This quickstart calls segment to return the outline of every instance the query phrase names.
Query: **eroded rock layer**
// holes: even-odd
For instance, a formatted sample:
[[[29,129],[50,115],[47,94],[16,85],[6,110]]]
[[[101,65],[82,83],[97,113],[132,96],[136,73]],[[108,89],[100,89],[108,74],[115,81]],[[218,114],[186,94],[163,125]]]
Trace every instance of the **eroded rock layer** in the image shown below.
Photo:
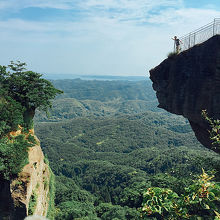
[[[188,119],[193,130],[198,140],[205,146],[220,153],[218,149],[213,149],[209,136],[209,131],[208,133],[209,126],[201,115],[201,110],[207,110],[209,116],[215,119],[220,118],[220,35],[216,35],[207,41],[199,45],[194,46],[188,50],[183,52],[178,55],[168,58],[159,65],[150,71],[150,78],[153,83],[153,88],[156,92],[159,103],[159,107],[175,114],[181,115]]]
[[[0,214],[0,219],[9,220],[23,220],[26,216],[35,214],[41,216],[46,216],[47,214],[49,199],[49,189],[50,173],[48,165],[44,161],[44,156],[40,146],[40,142],[39,141],[32,130],[32,136],[33,134],[36,141],[36,144],[28,149],[28,164],[24,166],[23,170],[19,174],[17,178],[9,181],[7,180],[0,180],[0,208],[1,212],[5,212]],[[15,136],[20,134],[22,132],[18,132],[14,134],[10,134]]]

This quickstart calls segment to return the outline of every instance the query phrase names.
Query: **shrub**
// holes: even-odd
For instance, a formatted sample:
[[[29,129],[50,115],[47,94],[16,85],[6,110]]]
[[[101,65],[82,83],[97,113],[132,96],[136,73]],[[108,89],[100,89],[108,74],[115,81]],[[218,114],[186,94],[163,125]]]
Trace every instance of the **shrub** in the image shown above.
[[[25,140],[25,136],[24,135],[20,135],[16,137],[9,140],[8,138],[4,138],[0,139],[0,176],[4,178],[5,179],[9,180],[12,178],[17,176],[17,175],[28,162],[28,147],[29,147],[33,146]]]
[[[172,58],[176,56],[177,54],[177,52],[169,52],[167,55],[168,58]]]
[[[219,152],[220,148],[220,120],[218,119],[215,120],[211,118],[210,119],[206,110],[203,110],[202,112],[202,116],[208,123],[210,127],[209,132],[210,134],[210,138],[212,142],[212,149],[216,151],[217,149]]]
[[[158,187],[148,188],[144,194],[144,198],[142,212],[142,217],[149,216],[159,216],[164,219],[196,219],[202,217],[207,219],[211,216],[213,217],[218,214],[220,202],[220,184],[210,180],[214,179],[214,175],[208,175],[203,169],[203,172],[194,183],[185,189],[185,193],[181,195],[178,194],[169,189],[159,188]]]

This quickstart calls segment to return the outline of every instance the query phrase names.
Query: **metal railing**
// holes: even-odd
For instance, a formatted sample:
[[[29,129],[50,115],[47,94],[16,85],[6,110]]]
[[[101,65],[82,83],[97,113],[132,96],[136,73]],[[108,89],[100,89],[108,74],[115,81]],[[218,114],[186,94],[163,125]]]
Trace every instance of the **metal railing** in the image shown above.
[[[220,33],[220,18],[215,18],[214,21],[184,36],[180,38],[179,38],[181,42],[180,43],[180,52],[184,51],[194,46],[194,45],[202,43],[210,38],[215,35],[219,35]],[[176,47],[175,50],[176,52]]]

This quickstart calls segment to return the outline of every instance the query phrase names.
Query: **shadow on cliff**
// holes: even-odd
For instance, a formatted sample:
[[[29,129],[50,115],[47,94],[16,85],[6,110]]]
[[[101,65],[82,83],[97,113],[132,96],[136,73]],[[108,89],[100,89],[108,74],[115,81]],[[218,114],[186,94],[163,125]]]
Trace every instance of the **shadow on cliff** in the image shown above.
[[[5,180],[1,179],[0,182],[1,182],[0,187],[0,219],[5,220],[3,219],[8,220],[8,219],[13,220],[23,219],[26,217],[25,206],[25,205],[21,203],[18,205],[20,206],[15,208],[11,194],[10,187],[10,181]]]

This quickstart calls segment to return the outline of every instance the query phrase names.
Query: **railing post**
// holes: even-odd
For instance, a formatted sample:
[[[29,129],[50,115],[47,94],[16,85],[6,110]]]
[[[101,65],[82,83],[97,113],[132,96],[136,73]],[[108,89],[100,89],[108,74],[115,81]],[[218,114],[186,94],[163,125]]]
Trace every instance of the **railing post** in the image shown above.
[[[189,35],[189,41],[188,50],[190,47],[190,38],[191,32]]]
[[[216,34],[220,34],[220,20],[217,20],[216,25]]]
[[[215,34],[215,23],[216,19],[214,19],[213,26],[213,37]]]
[[[196,37],[196,33],[194,33],[194,44],[193,47],[196,43],[195,41]]]

